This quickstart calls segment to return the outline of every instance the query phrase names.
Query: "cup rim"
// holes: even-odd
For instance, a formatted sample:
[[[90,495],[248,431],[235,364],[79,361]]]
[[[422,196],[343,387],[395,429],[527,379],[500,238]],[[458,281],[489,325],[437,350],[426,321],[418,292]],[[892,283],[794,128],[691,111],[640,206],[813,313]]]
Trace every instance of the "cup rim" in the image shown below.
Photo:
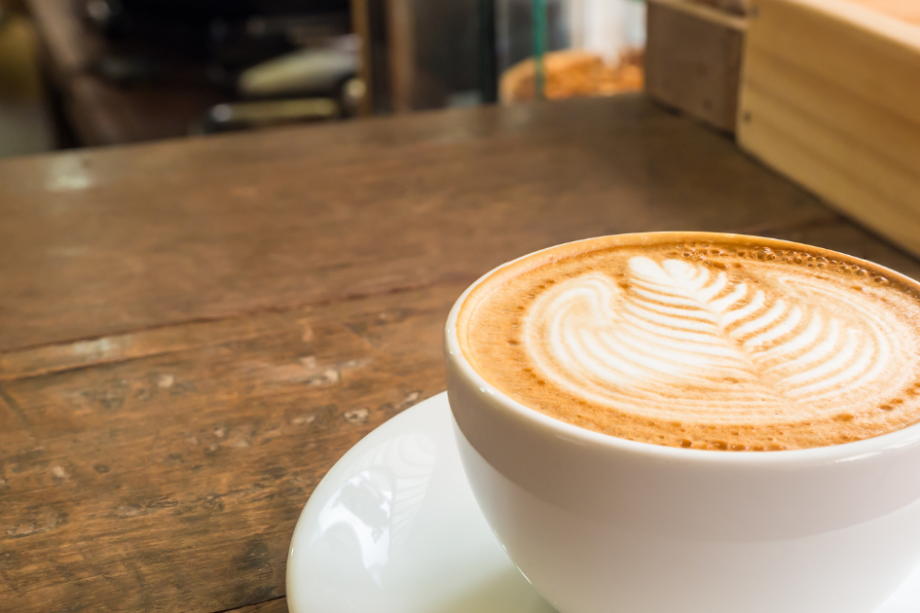
[[[552,250],[615,237],[624,240],[642,237],[666,238],[681,236],[691,240],[740,239],[754,239],[768,247],[819,250],[828,254],[867,263],[920,292],[920,282],[874,262],[829,249],[797,242],[745,234],[713,232],[687,232],[665,231],[604,235],[559,244],[527,254],[497,266],[480,277],[463,292],[453,305],[447,319],[445,330],[446,357],[472,388],[487,396],[493,401],[490,405],[538,428],[548,435],[570,439],[577,444],[647,458],[691,463],[725,465],[797,466],[826,464],[867,460],[889,449],[897,449],[920,443],[920,422],[870,438],[841,444],[803,449],[768,451],[726,451],[680,448],[624,439],[590,430],[556,419],[529,407],[505,394],[481,376],[462,352],[457,332],[457,322],[460,311],[467,297],[478,287],[498,272],[524,260]]]

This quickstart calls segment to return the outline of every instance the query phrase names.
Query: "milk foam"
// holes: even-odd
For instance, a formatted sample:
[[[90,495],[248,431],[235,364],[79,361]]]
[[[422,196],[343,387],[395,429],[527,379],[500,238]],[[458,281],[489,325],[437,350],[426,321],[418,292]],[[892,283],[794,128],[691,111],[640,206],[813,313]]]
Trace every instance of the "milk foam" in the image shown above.
[[[527,406],[575,425],[622,438],[665,445],[709,449],[762,450],[804,448],[838,444],[879,435],[920,422],[920,287],[868,262],[807,246],[749,237],[683,234],[603,238],[561,247],[521,260],[482,283],[464,303],[457,326],[462,348],[476,370],[503,392]]]
[[[867,403],[882,402],[892,389],[908,384],[911,373],[891,367],[894,359],[906,351],[902,326],[869,298],[843,286],[783,270],[759,271],[748,280],[731,282],[725,272],[716,273],[702,264],[675,259],[659,261],[637,255],[628,260],[625,289],[603,272],[589,272],[556,285],[536,299],[525,317],[524,348],[546,377],[575,397],[635,415],[652,418],[713,423],[757,424],[820,418],[858,410]]]

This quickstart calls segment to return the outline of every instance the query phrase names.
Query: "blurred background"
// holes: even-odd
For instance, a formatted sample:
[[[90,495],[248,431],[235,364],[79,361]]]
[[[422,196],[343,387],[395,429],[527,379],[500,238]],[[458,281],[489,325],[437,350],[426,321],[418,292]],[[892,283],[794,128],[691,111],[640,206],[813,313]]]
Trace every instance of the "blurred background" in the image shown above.
[[[119,144],[296,123],[342,121],[358,117],[492,103],[513,104],[534,99],[614,94],[642,89],[645,33],[645,0],[251,0],[0,0],[0,156],[20,155],[56,149]]]

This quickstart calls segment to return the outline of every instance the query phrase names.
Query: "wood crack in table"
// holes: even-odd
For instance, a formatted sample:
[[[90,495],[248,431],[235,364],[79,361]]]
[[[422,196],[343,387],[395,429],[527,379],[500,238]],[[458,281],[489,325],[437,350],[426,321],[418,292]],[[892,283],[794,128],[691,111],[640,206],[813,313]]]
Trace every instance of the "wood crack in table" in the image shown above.
[[[448,308],[468,283],[502,261],[552,244],[607,233],[675,229],[700,229],[757,233],[809,242],[872,259],[919,277],[920,264],[827,209],[812,197],[740,154],[730,140],[650,105],[641,95],[507,108],[486,108],[25,158],[0,164],[0,610],[27,612],[122,611],[277,613],[283,610],[287,545],[300,510],[323,475],[346,450],[384,420],[445,388],[439,336]]]

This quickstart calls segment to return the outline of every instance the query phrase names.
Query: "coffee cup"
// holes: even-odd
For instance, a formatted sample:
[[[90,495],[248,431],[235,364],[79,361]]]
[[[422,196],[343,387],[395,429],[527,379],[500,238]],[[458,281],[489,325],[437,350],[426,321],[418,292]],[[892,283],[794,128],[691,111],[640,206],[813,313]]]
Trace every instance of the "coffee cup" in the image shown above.
[[[663,245],[741,245],[775,254],[800,254],[833,263],[887,286],[893,284],[920,295],[920,285],[905,276],[865,261],[810,246],[764,238],[704,233],[651,233],[600,238],[554,247],[505,264],[483,276],[460,296],[448,317],[444,339],[449,398],[462,462],[482,513],[514,563],[542,596],[562,613],[730,613],[816,613],[869,613],[881,604],[920,563],[920,426],[908,424],[865,439],[777,451],[720,451],[631,440],[576,425],[523,403],[476,368],[461,337],[472,325],[463,306],[487,285],[497,287],[522,274],[595,249],[630,248],[637,252]],[[892,362],[918,360],[914,354],[894,357]],[[721,274],[719,266],[709,269],[714,278]],[[895,345],[902,353],[914,345]]]

